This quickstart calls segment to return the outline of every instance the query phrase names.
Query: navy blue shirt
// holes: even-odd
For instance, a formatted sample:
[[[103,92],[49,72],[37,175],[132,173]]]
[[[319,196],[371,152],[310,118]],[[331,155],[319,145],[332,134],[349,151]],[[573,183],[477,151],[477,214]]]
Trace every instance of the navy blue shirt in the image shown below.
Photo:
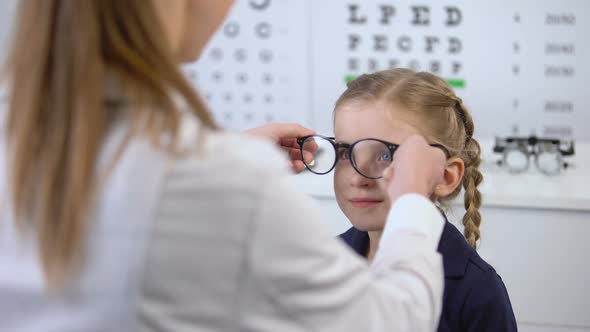
[[[466,241],[464,237],[456,227],[447,221],[444,228],[438,248],[438,252],[442,255],[445,277],[445,285],[441,318],[439,323],[438,332],[450,331],[457,332],[463,331],[492,332],[517,331],[516,321],[507,291],[503,282],[492,266],[485,262],[471,246]],[[366,257],[369,246],[369,237],[367,232],[360,231],[353,227],[339,236],[361,256]]]

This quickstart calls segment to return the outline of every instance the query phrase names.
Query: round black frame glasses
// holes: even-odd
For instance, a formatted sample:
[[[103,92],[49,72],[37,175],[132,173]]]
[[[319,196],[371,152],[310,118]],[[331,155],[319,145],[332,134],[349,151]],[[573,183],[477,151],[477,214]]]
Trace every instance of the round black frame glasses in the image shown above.
[[[360,143],[369,141],[381,143],[387,148],[390,153],[388,161],[393,162],[393,157],[395,152],[399,147],[401,145],[375,138],[366,138],[350,143],[352,144],[336,142],[334,137],[328,137],[320,135],[309,135],[297,139],[297,142],[300,148],[301,157],[306,168],[311,172],[318,175],[324,175],[330,173],[335,167],[341,154],[340,150],[350,162],[356,172],[362,176],[369,179],[374,179],[374,180],[382,178],[384,176],[369,176],[363,173],[359,168],[355,160],[353,150]],[[308,141],[319,139],[329,142],[334,150],[334,161],[327,171],[322,172],[315,170],[313,166],[306,161],[305,152],[310,153],[309,151],[305,151],[305,146]],[[449,157],[448,150],[443,146],[439,144],[430,144],[431,146],[442,149],[446,156]],[[319,153],[323,153],[320,150]]]

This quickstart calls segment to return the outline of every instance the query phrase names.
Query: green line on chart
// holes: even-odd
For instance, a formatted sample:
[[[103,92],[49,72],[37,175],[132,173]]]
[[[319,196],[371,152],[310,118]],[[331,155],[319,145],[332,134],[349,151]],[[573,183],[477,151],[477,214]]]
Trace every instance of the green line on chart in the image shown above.
[[[465,80],[461,79],[448,79],[446,80],[449,85],[454,88],[465,88],[466,83]]]

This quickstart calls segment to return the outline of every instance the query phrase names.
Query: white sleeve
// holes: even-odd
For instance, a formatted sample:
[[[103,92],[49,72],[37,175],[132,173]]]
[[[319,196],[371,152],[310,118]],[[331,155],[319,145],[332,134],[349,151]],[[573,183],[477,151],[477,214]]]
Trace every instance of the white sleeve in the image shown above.
[[[443,218],[430,201],[418,195],[406,195],[399,199],[392,208],[374,263],[370,265],[339,240],[330,234],[309,198],[292,190],[287,183],[278,186],[276,179],[265,190],[251,239],[252,243],[249,254],[250,276],[249,289],[243,301],[246,307],[242,320],[243,330],[274,331],[435,331],[438,325],[443,293],[443,276],[442,257],[435,251],[444,225]]]

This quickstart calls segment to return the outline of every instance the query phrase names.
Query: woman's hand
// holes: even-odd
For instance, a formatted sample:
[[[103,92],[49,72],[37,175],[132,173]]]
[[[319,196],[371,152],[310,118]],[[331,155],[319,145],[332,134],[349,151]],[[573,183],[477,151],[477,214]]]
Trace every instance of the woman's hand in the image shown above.
[[[244,131],[244,134],[253,136],[264,137],[269,139],[284,151],[286,152],[289,157],[291,167],[297,174],[305,169],[305,166],[302,160],[300,148],[297,142],[297,138],[304,136],[317,134],[312,130],[297,124],[291,123],[272,123]],[[306,145],[305,158],[307,162],[311,162],[313,158],[312,152],[318,149],[315,147]]]
[[[384,179],[389,182],[388,190],[392,204],[402,195],[410,193],[416,193],[429,198],[437,185],[443,182],[446,163],[446,157],[444,153],[441,149],[430,146],[422,136],[414,135],[403,141],[398,149],[395,153],[393,162],[389,168],[384,172]]]

